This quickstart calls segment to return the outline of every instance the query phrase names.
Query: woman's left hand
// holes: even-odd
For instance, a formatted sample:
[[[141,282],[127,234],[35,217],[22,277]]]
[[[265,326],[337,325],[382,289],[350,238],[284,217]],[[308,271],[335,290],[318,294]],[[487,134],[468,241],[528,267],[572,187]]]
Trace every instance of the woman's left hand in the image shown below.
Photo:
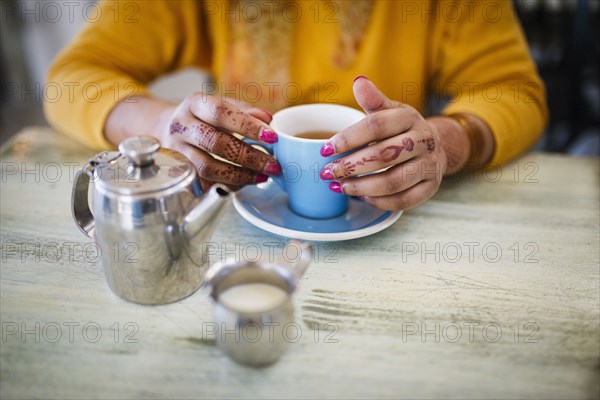
[[[337,192],[360,197],[366,202],[378,208],[390,210],[403,210],[417,206],[431,197],[437,192],[447,166],[447,156],[441,143],[440,133],[435,125],[428,122],[413,108],[405,104],[390,100],[370,81],[362,76],[355,80],[353,87],[355,98],[368,115],[364,119],[334,135],[321,150],[323,157],[347,152],[368,145],[344,157],[325,165],[320,174],[322,179],[331,180],[330,189]]]

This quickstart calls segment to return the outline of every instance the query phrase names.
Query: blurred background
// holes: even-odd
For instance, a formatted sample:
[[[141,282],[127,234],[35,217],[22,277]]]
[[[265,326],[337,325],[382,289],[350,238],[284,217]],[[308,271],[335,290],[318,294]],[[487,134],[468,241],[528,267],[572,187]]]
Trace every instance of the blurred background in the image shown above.
[[[514,7],[523,26],[533,56],[547,87],[550,121],[543,137],[536,146],[537,150],[582,155],[600,156],[600,55],[600,0],[513,0]],[[0,51],[1,100],[0,107],[0,144],[4,143],[24,126],[33,125],[47,125],[42,110],[45,73],[55,56],[79,30],[85,22],[83,10],[94,4],[95,0],[62,1],[36,0],[0,0]],[[201,71],[187,70],[162,78],[153,84],[151,89],[158,96],[175,101],[183,99],[191,87],[201,87],[201,83],[209,77]]]

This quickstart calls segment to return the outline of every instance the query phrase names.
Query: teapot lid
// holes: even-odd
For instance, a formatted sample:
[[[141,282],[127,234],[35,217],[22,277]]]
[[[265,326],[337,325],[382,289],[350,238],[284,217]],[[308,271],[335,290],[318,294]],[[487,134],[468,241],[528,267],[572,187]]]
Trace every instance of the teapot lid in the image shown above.
[[[147,136],[140,136],[126,139],[119,146],[119,152],[110,153],[104,152],[99,154],[89,162],[96,167],[97,183],[104,189],[121,194],[142,194],[160,191],[176,185],[191,175],[195,175],[195,169],[189,160],[180,153],[169,149],[161,149],[159,142],[155,138]]]

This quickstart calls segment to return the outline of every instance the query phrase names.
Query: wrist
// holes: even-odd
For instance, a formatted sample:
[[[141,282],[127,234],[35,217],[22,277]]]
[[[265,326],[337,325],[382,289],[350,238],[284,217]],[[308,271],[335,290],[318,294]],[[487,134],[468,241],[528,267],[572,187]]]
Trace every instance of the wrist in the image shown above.
[[[173,115],[177,107],[178,106],[170,104],[168,105],[164,105],[158,114],[158,117],[154,126],[150,134],[158,139],[162,142],[163,138],[167,135],[170,129],[170,125],[172,121]]]
[[[105,124],[104,130],[106,138],[116,146],[125,139],[129,137],[144,135],[154,136],[160,140],[168,126],[168,118],[172,113],[176,106],[170,102],[150,97],[137,96],[126,99],[128,101],[121,101],[110,113]]]
[[[469,139],[470,147],[469,156],[465,165],[471,168],[482,168],[489,162],[493,155],[494,141],[491,131],[487,125],[480,119],[470,114],[464,113],[453,113],[446,116],[459,124],[463,131]]]
[[[446,152],[448,160],[448,167],[445,174],[448,175],[458,172],[465,168],[476,169],[485,167],[489,163],[493,156],[495,145],[494,138],[491,130],[486,123],[474,115],[465,113],[457,113],[448,115],[431,117],[428,121],[438,126],[443,147]]]
[[[446,155],[446,167],[444,171],[444,175],[451,175],[458,172],[466,165],[471,148],[471,144],[467,136],[460,125],[452,119],[445,116],[434,116],[426,119],[437,131],[441,146]]]

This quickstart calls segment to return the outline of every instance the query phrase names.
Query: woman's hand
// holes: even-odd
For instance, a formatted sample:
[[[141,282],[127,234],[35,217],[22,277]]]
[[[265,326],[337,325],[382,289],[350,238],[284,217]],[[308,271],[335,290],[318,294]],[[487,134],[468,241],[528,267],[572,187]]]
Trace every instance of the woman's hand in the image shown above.
[[[274,158],[232,135],[233,131],[250,139],[265,143],[273,143],[277,141],[277,135],[267,124],[272,118],[268,112],[221,100],[219,97],[200,93],[196,93],[189,96],[173,110],[167,113],[167,121],[162,123],[162,134],[159,139],[164,146],[178,151],[187,156],[196,167],[204,188],[215,182],[223,183],[235,188],[247,184],[267,181],[267,175],[276,175],[281,173],[281,168]],[[221,161],[213,156],[217,156],[230,162]]]
[[[330,189],[334,191],[363,198],[365,202],[382,209],[395,210],[404,210],[418,205],[430,198],[437,192],[447,167],[447,157],[437,125],[426,120],[412,107],[389,99],[379,91],[373,83],[363,76],[354,81],[354,94],[359,104],[368,114],[364,119],[336,134],[320,149],[323,156],[343,153],[365,146],[351,154],[325,165],[320,174],[322,179],[331,180]],[[469,149],[467,142],[466,152],[467,156]]]
[[[277,141],[277,136],[268,125],[272,118],[268,112],[241,104],[224,101],[218,97],[196,92],[177,105],[153,98],[140,96],[118,104],[110,114],[105,127],[105,135],[115,146],[128,137],[144,134],[149,134],[158,138],[162,146],[181,152],[193,163],[197,170],[203,190],[216,182],[223,183],[235,189],[246,184],[265,182],[269,175],[281,174],[281,168],[273,157],[258,150],[234,136],[233,132],[263,143],[273,143]],[[219,157],[229,162],[215,158]]]

